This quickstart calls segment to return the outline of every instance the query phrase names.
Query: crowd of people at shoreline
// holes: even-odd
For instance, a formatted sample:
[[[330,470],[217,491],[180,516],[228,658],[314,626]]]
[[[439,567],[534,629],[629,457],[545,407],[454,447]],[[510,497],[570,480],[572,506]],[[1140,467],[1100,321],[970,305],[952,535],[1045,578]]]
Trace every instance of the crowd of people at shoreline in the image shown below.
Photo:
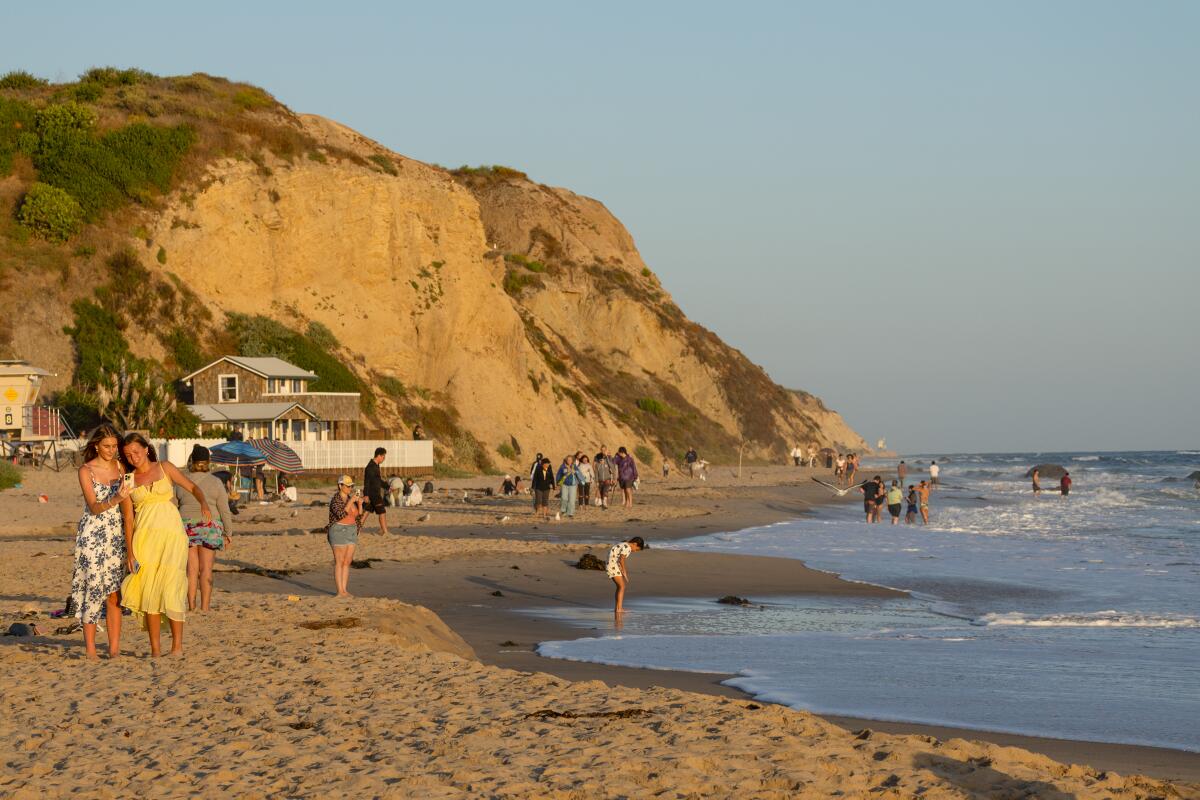
[[[182,653],[185,613],[210,610],[215,553],[230,547],[233,527],[229,485],[212,473],[209,450],[196,444],[184,471],[158,458],[152,445],[138,432],[122,434],[107,423],[96,428],[88,439],[78,477],[86,508],[78,526],[69,610],[73,609],[83,628],[87,657],[96,658],[96,630],[102,618],[107,631],[110,657],[118,654],[122,615],[131,613],[148,633],[152,656],[160,656],[162,617],[166,617],[171,636],[171,654]],[[552,495],[559,500],[554,520],[570,519],[589,506],[604,510],[620,501],[621,507],[631,509],[640,480],[637,462],[624,446],[611,455],[605,445],[592,457],[581,451],[565,456],[557,468],[540,452],[530,466],[527,490],[522,476],[505,476],[501,495],[530,494],[536,518],[550,520]],[[355,548],[369,513],[377,517],[380,535],[388,535],[387,506],[420,504],[422,491],[411,478],[384,480],[381,468],[388,454],[381,446],[364,468],[361,489],[351,475],[341,475],[329,500],[326,537],[332,553],[336,597],[350,597],[348,581]],[[822,450],[826,466],[834,471],[839,495],[856,488],[862,493],[867,523],[879,523],[885,505],[895,526],[903,515],[906,524],[929,524],[930,496],[940,483],[940,468],[935,460],[929,464],[929,478],[906,484],[908,465],[902,459],[889,486],[879,475],[854,484],[861,467],[859,454]],[[605,570],[615,585],[615,611],[621,612],[628,579],[627,556],[649,546],[638,536],[612,547]],[[795,466],[816,466],[818,450],[797,447],[791,452]],[[706,464],[691,447],[684,458],[692,477],[706,477]],[[1062,496],[1068,495],[1072,479],[1065,472],[1059,485]],[[1033,492],[1041,493],[1038,469],[1032,469]]]

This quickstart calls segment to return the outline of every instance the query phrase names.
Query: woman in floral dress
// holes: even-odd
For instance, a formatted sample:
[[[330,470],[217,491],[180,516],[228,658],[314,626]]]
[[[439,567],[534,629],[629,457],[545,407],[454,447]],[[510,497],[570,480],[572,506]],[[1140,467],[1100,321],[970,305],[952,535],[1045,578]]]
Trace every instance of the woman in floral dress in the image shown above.
[[[122,480],[123,469],[118,459],[120,435],[112,426],[106,424],[98,427],[90,436],[83,453],[84,464],[79,468],[78,477],[85,504],[85,511],[78,524],[71,594],[76,616],[82,622],[87,658],[98,659],[95,640],[98,620],[104,612],[109,658],[118,656],[122,613],[119,604],[119,591],[124,574],[126,548],[120,504],[131,493]]]

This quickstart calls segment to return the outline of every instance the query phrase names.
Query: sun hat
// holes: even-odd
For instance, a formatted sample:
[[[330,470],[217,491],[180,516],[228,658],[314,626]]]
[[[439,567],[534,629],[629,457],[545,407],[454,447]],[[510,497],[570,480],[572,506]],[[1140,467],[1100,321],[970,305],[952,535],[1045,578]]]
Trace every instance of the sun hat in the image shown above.
[[[354,481],[352,477],[344,474],[339,478],[338,483],[339,485],[350,486],[354,486]]]

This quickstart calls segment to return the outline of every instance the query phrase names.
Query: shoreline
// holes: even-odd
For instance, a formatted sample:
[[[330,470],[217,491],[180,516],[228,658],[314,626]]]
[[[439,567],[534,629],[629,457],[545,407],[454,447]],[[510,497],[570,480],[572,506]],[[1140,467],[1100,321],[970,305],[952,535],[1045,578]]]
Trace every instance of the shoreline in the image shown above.
[[[611,591],[603,573],[579,570],[569,566],[586,547],[567,553],[470,556],[423,562],[387,562],[351,573],[351,591],[363,595],[389,597],[428,608],[473,648],[481,663],[528,673],[544,673],[574,682],[602,681],[607,684],[641,690],[662,687],[774,705],[721,682],[735,675],[619,666],[542,657],[535,650],[542,641],[579,639],[593,635],[589,629],[528,613],[532,609],[566,605],[611,609]],[[873,585],[846,581],[831,573],[814,570],[793,559],[673,550],[651,550],[638,554],[631,577],[654,584],[654,598],[697,599],[696,586],[720,579],[709,600],[728,593],[764,599],[774,596],[797,595],[902,597],[905,593]],[[816,714],[843,729],[975,740],[1028,750],[1060,761],[1123,773],[1139,773],[1176,781],[1200,781],[1200,754],[1171,748],[1065,739],[937,725]],[[331,591],[332,580],[323,570],[278,578],[244,575],[219,575],[219,586],[237,591],[309,594]]]

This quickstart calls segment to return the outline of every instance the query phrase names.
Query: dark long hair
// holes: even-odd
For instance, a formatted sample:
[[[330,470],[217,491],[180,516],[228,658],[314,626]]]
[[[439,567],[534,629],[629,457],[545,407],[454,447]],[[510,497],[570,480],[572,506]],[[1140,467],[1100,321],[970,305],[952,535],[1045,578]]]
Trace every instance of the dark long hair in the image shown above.
[[[89,462],[98,457],[98,444],[107,438],[114,438],[118,445],[118,460],[121,460],[120,449],[122,442],[122,436],[111,424],[102,423],[91,432],[83,451],[83,463]]]
[[[141,445],[148,450],[148,460],[152,462],[157,462],[157,458],[156,451],[152,444],[141,434],[137,432],[131,432],[126,434],[120,443],[120,455],[122,463],[128,470],[132,470],[132,466],[125,457],[124,448],[131,443],[136,443]]]

